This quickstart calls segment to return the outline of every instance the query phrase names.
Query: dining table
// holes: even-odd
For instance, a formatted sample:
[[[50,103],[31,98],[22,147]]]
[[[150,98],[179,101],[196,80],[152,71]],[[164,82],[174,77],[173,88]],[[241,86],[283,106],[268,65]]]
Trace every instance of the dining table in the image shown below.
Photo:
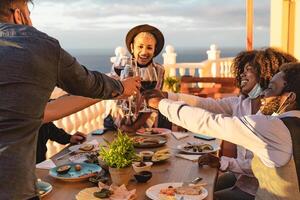
[[[163,162],[158,163],[154,163],[150,171],[152,172],[152,177],[147,183],[137,183],[135,179],[130,180],[127,186],[128,190],[136,189],[137,200],[149,200],[146,194],[146,190],[152,186],[162,183],[185,182],[189,182],[198,177],[202,177],[201,183],[205,184],[204,188],[208,191],[208,195],[204,200],[212,200],[213,196],[214,186],[218,175],[218,171],[216,168],[212,168],[208,166],[199,167],[197,161],[192,161],[176,156],[178,152],[177,146],[189,142],[200,142],[208,144],[217,145],[221,144],[219,140],[207,141],[196,138],[194,138],[194,134],[189,134],[186,138],[176,139],[172,133],[165,135],[167,142],[163,147],[149,148],[136,148],[137,153],[143,150],[157,151],[158,150],[168,148],[172,154],[171,158]],[[89,180],[73,182],[57,179],[49,175],[49,170],[45,169],[37,169],[36,170],[37,177],[43,181],[50,183],[53,188],[51,192],[42,198],[44,200],[71,200],[76,199],[76,195],[83,189],[91,187],[95,187],[95,184],[88,181]],[[117,132],[111,131],[107,131],[104,135],[96,135],[88,134],[87,141],[97,140],[100,145],[104,144],[108,141],[113,141],[117,134]],[[50,158],[54,162],[56,166],[58,166],[70,163],[69,154],[62,159],[56,159],[69,152],[68,146]],[[128,136],[135,136],[131,134]]]

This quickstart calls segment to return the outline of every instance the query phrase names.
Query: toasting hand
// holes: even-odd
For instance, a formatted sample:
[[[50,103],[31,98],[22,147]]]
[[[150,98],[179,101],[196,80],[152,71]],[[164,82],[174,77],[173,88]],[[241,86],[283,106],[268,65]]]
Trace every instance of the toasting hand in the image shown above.
[[[159,90],[154,89],[156,90],[147,90],[142,94],[146,100],[147,103],[149,107],[156,109],[158,109],[158,106],[160,101],[168,96],[166,92],[163,92]]]
[[[219,157],[216,156],[212,154],[205,154],[201,156],[200,156],[198,160],[198,163],[199,167],[203,167],[203,165],[208,165],[213,168],[220,168],[220,161]]]
[[[122,83],[124,88],[123,94],[118,98],[126,98],[132,95],[133,95],[137,94],[140,90],[141,86],[141,81],[140,77],[129,77],[131,78],[127,78],[123,80],[122,79]]]
[[[84,143],[82,142],[86,141],[86,135],[80,132],[76,132],[75,134],[71,136],[70,141],[71,144]]]

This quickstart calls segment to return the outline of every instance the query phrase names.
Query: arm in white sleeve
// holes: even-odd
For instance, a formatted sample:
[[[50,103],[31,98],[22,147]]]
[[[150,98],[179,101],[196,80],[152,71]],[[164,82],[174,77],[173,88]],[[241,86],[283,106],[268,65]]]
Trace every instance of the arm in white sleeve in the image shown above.
[[[172,101],[167,99],[162,99],[159,104],[159,111],[164,115],[172,122],[187,129],[192,132],[201,133],[224,140],[240,145],[256,154],[262,161],[266,165],[271,167],[275,166],[277,167],[282,166],[288,162],[291,157],[292,147],[290,135],[288,129],[286,128],[281,120],[275,117],[259,115],[246,116],[241,118],[228,116],[220,114],[213,114],[203,109],[185,105],[181,103]]]
[[[199,107],[207,110],[214,113],[222,113],[230,115],[234,114],[233,113],[233,106],[237,106],[235,105],[239,103],[239,97],[233,97],[223,98],[218,100],[211,98],[206,98],[200,97],[193,95],[178,93],[173,93],[169,92],[168,95],[168,99],[176,101],[182,101],[191,106]]]
[[[230,157],[222,156],[220,160],[220,170],[223,171],[228,171],[240,174],[245,174],[250,176],[254,176],[253,175],[251,168],[251,163],[252,159],[246,159],[242,161],[242,164],[238,159]]]

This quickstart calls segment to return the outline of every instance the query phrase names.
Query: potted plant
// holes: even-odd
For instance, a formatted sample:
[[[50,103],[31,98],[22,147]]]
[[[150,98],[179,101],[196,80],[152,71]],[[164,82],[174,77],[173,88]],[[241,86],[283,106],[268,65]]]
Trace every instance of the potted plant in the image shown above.
[[[164,81],[164,83],[168,91],[175,92],[175,93],[179,91],[180,83],[180,82],[177,77],[166,77]]]
[[[120,185],[124,184],[127,185],[131,177],[132,173],[132,163],[137,157],[133,144],[133,141],[129,138],[127,134],[123,134],[119,129],[118,132],[116,139],[110,143],[106,142],[108,143],[108,147],[100,147],[100,151],[99,153],[101,158],[109,168],[109,170],[113,184]]]

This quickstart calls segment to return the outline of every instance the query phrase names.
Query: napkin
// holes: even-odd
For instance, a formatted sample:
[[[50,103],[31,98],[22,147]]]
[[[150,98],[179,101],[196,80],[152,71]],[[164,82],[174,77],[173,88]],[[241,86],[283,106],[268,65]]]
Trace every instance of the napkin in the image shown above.
[[[196,162],[201,155],[196,155],[182,154],[176,154],[176,157],[178,157],[189,160],[195,162]]]
[[[81,163],[87,160],[87,159],[86,155],[89,153],[81,153],[83,154],[79,154],[69,157],[69,160],[74,163]]]
[[[178,140],[180,140],[181,139],[189,136],[189,133],[183,132],[172,132],[172,135]]]
[[[40,163],[36,164],[36,168],[41,169],[50,169],[56,167],[55,163],[50,159],[48,159]]]

